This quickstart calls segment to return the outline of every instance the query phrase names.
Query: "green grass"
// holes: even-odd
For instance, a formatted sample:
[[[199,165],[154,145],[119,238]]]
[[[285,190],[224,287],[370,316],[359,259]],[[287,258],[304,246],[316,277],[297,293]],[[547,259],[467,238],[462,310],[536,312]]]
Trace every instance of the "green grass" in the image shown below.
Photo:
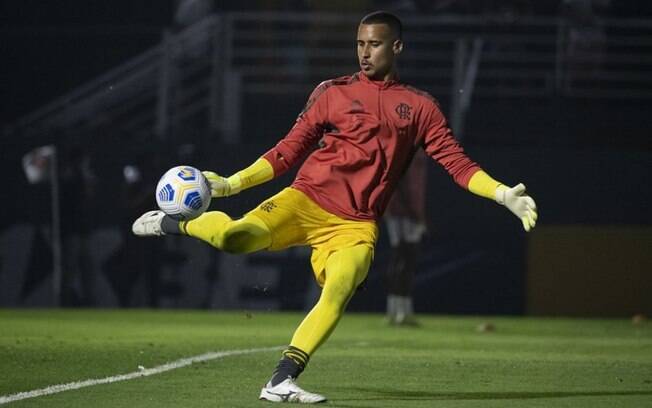
[[[312,359],[300,382],[304,388],[327,395],[331,407],[652,407],[652,324],[648,322],[635,326],[628,320],[539,319],[523,318],[421,317],[422,328],[394,328],[385,326],[380,315],[349,314],[344,317],[332,337]],[[51,385],[134,372],[138,366],[153,367],[170,361],[214,351],[280,346],[286,345],[302,314],[176,311],[44,310],[0,310],[0,396],[41,388]],[[260,388],[268,378],[280,355],[277,350],[222,358],[152,376],[112,384],[100,385],[9,403],[11,407],[262,407],[272,404],[256,401]],[[475,331],[477,324],[488,320],[495,325],[496,331],[483,333]]]

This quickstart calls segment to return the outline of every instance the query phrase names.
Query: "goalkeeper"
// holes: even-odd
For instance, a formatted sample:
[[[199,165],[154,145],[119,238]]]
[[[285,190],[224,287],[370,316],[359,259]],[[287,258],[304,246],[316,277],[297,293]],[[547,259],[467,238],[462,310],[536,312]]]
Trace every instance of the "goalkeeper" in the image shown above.
[[[193,220],[179,223],[160,211],[147,212],[134,222],[133,231],[138,236],[158,236],[168,234],[183,234],[202,240],[223,251],[240,254],[263,250],[278,250],[303,244],[312,248],[311,263],[315,279],[322,289],[318,302],[299,325],[270,379],[261,391],[260,398],[268,401],[313,403],[327,400],[323,396],[303,390],[295,383],[310,358],[334,330],[355,290],[365,279],[373,257],[378,234],[378,223],[394,190],[417,150],[422,149],[448,172],[457,184],[475,194],[498,202],[516,215],[527,232],[535,225],[537,214],[534,200],[526,195],[523,184],[510,187],[493,179],[468,157],[454,138],[436,101],[426,93],[409,86],[399,80],[396,62],[403,48],[400,19],[385,12],[375,12],[364,17],[358,26],[357,49],[360,71],[352,75],[323,82],[315,89],[291,130],[278,144],[244,170],[226,178],[211,172],[204,172],[211,183],[213,197],[230,196],[279,176],[295,165],[303,162],[293,183],[238,220],[222,212],[210,211]]]

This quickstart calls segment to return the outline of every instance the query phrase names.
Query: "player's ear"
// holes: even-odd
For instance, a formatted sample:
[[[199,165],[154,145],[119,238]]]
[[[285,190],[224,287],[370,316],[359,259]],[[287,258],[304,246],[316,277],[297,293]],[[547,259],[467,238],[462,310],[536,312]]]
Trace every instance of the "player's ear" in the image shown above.
[[[394,55],[397,55],[401,53],[403,49],[403,44],[402,40],[398,39],[394,41],[393,45],[393,49]]]

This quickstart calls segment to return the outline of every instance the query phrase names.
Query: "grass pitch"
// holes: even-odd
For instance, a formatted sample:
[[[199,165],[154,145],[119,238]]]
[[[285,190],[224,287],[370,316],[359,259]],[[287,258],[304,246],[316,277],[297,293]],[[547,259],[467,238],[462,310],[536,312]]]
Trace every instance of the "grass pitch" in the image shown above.
[[[312,359],[299,382],[305,389],[325,394],[330,399],[326,406],[343,407],[652,407],[652,322],[633,325],[629,320],[606,320],[452,317],[420,316],[421,328],[395,328],[386,326],[379,315],[347,314],[330,339]],[[210,352],[284,346],[304,314],[274,313],[115,310],[0,310],[0,397],[44,388],[51,385],[116,376],[138,371],[138,366],[151,368],[173,361]],[[280,355],[280,351],[264,351],[214,359],[143,378],[93,386],[7,403],[8,407],[263,407],[273,405],[256,400],[261,387],[268,378]],[[495,331],[480,332],[475,329],[486,320],[494,323]]]

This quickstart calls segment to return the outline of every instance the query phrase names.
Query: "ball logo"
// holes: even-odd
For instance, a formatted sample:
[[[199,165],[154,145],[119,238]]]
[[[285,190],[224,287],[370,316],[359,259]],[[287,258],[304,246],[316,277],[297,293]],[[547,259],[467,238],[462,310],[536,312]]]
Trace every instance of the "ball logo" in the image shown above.
[[[186,167],[187,168],[182,168],[177,175],[178,175],[178,177],[186,181],[191,181],[195,179],[196,177],[195,169]]]
[[[166,184],[162,189],[160,189],[158,194],[159,196],[159,200],[163,202],[173,201],[175,192],[173,188],[170,184]]]
[[[202,200],[200,195],[199,192],[194,191],[186,195],[184,200],[184,204],[188,207],[193,209],[194,210],[199,210],[202,206]]]

